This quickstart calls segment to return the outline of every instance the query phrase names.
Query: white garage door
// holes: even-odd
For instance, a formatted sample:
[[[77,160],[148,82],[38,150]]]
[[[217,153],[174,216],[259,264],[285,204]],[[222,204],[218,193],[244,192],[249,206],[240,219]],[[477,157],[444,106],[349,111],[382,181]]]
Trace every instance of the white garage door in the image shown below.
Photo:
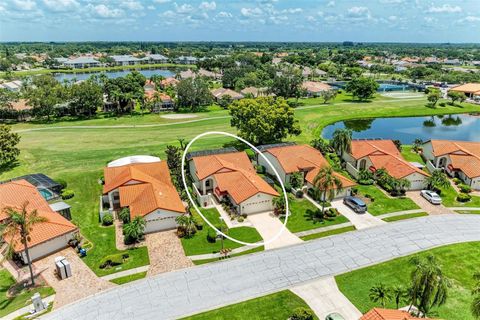
[[[422,178],[422,180],[411,180],[411,185],[409,189],[410,190],[420,190],[424,188],[425,188],[425,182]]]
[[[272,201],[273,200],[270,199],[266,200],[254,202],[253,202],[242,205],[242,213],[250,214],[255,213],[270,211],[272,210]]]
[[[178,226],[177,225],[175,219],[175,217],[170,217],[166,218],[162,218],[151,220],[147,220],[146,228],[145,229],[145,233],[149,233],[158,231],[174,229]]]

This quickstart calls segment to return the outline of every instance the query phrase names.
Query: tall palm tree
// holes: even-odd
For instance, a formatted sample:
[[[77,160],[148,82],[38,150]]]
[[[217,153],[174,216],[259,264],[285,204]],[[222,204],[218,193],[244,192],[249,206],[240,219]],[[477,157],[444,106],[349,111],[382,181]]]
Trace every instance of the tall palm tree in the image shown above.
[[[400,302],[401,302],[404,297],[405,299],[406,293],[406,291],[404,287],[400,285],[397,285],[393,287],[391,291],[396,304],[396,309],[399,309]]]
[[[351,152],[352,132],[350,129],[336,129],[333,134],[331,143],[333,148],[334,148],[338,155],[343,156],[341,155],[345,152]]]
[[[272,202],[274,207],[275,213],[277,215],[285,215],[286,213],[286,207],[285,198],[283,194],[279,196],[274,198],[273,198]]]
[[[450,182],[447,176],[443,171],[439,170],[436,170],[432,172],[432,173],[426,180],[429,189],[438,188],[447,188],[450,186]]]
[[[27,263],[29,268],[32,286],[35,284],[32,266],[30,258],[28,243],[30,240],[30,233],[34,225],[48,220],[44,217],[40,217],[37,210],[28,211],[28,200],[21,207],[19,211],[15,210],[14,208],[8,207],[4,208],[4,212],[7,216],[6,223],[2,225],[2,231],[1,233],[3,237],[8,243],[8,251],[6,257],[11,258],[14,252],[14,249],[18,243],[19,240],[23,246],[27,260]]]
[[[123,229],[124,234],[127,238],[133,240],[131,241],[136,242],[143,237],[145,228],[146,226],[146,222],[144,218],[140,216],[136,216],[130,223],[126,224],[124,224]]]
[[[341,181],[330,166],[323,166],[319,171],[315,177],[313,181],[313,186],[317,189],[320,194],[320,199],[322,202],[322,218],[325,211],[325,203],[327,200],[330,201],[334,199],[336,194],[342,191],[343,185]]]
[[[387,301],[391,300],[392,296],[391,294],[391,290],[382,283],[378,283],[380,284],[375,285],[370,289],[369,293],[369,297],[372,302],[379,303],[384,308],[386,304]]]
[[[191,215],[189,215],[183,214],[185,215],[181,215],[176,218],[176,221],[180,228],[184,230],[185,234],[189,237],[195,233],[196,231],[195,221]]]

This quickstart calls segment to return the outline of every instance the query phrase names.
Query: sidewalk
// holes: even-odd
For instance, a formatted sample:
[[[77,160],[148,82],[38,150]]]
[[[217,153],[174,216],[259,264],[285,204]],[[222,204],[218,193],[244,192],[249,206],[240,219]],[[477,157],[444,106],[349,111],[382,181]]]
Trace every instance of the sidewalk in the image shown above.
[[[127,270],[115,273],[109,275],[103,276],[100,278],[102,279],[110,281],[110,280],[119,278],[139,273],[148,271],[150,265],[147,265],[143,266]]]

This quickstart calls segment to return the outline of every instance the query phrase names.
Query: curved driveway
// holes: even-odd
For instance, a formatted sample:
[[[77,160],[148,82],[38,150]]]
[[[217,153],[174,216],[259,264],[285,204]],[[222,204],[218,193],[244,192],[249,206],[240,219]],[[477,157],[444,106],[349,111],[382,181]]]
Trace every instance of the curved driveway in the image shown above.
[[[314,280],[320,277],[334,275],[445,244],[480,240],[480,215],[442,215],[407,220],[303,243],[296,245],[236,258],[229,261],[194,267],[152,277],[106,291],[59,309],[43,317],[45,319],[86,319],[90,320],[97,319],[171,319],[285,289],[300,283]]]

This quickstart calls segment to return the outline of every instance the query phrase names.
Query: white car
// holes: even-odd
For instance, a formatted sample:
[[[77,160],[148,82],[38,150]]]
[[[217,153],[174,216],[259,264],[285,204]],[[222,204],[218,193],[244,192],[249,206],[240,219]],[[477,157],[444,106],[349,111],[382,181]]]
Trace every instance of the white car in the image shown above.
[[[442,200],[440,196],[435,192],[430,190],[422,190],[421,192],[421,196],[431,203],[433,204],[437,204],[437,205],[441,204]]]

